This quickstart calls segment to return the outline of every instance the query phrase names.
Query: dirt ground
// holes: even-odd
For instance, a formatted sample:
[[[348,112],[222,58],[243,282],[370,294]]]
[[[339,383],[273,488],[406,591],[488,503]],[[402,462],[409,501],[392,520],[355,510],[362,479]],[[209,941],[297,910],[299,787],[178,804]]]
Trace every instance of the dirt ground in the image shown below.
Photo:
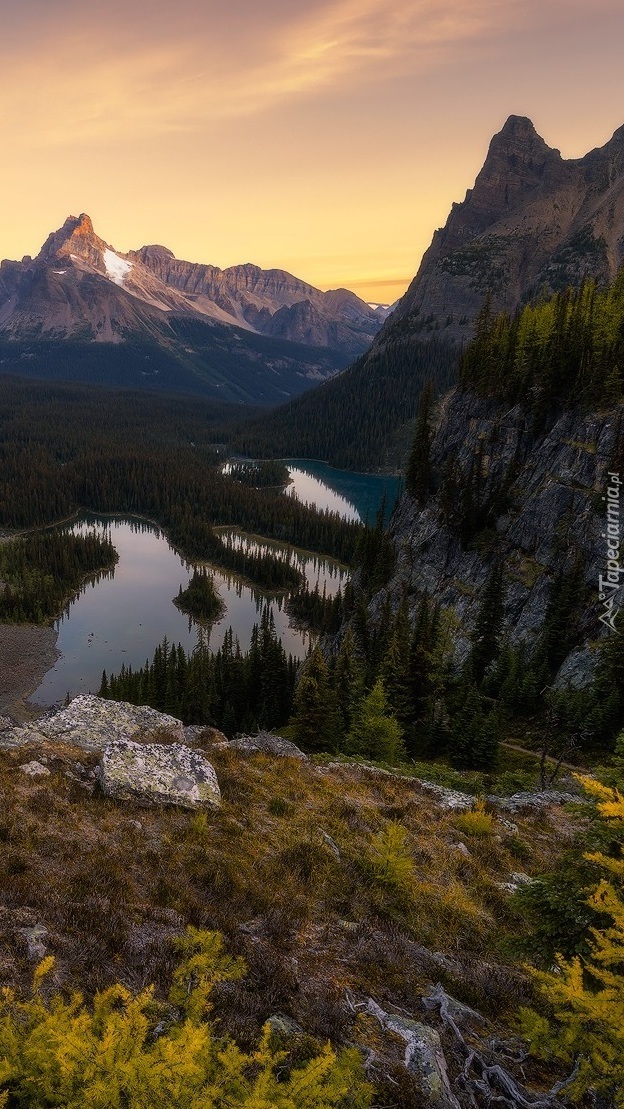
[[[36,710],[27,704],[27,697],[34,692],[47,672],[59,656],[56,646],[57,634],[53,628],[30,625],[0,625],[0,713],[10,715],[21,722],[38,714]]]

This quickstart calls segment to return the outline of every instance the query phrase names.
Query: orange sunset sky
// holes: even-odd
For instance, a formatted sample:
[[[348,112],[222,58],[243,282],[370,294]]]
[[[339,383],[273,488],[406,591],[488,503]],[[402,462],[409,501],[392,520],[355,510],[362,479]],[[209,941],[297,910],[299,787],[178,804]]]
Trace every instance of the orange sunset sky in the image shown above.
[[[489,139],[510,113],[529,115],[547,142],[574,158],[605,142],[624,121],[624,6],[621,0],[273,0],[167,0],[0,0],[0,107],[2,148],[0,258],[36,254],[46,236],[70,214],[89,212],[100,235],[122,251],[148,243],[161,242],[182,258],[225,266],[245,262],[286,269],[320,287],[348,286],[366,299],[393,302],[413,276],[434,229],[445,222],[452,200],[462,200],[484,159]]]

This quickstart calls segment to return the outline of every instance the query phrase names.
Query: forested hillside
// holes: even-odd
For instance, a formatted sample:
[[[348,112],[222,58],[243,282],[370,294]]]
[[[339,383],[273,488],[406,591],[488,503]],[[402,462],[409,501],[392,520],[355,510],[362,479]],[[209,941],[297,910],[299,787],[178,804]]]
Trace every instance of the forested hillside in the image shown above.
[[[409,426],[416,413],[424,381],[431,380],[437,393],[442,393],[456,380],[457,349],[433,337],[428,341],[415,338],[403,320],[391,331],[391,341],[383,345],[375,345],[346,371],[303,397],[240,429],[231,443],[235,448],[254,457],[303,457],[321,459],[337,466],[358,470],[377,470],[388,466],[394,470],[403,462],[409,437]],[[407,437],[401,435],[401,429],[405,429]]]

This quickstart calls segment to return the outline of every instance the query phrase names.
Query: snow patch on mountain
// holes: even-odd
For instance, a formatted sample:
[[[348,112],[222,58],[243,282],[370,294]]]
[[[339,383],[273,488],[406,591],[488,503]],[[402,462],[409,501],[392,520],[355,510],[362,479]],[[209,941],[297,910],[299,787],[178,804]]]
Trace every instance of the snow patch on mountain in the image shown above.
[[[133,264],[121,258],[111,249],[107,249],[102,253],[107,275],[115,284],[123,286],[124,281],[132,267]]]

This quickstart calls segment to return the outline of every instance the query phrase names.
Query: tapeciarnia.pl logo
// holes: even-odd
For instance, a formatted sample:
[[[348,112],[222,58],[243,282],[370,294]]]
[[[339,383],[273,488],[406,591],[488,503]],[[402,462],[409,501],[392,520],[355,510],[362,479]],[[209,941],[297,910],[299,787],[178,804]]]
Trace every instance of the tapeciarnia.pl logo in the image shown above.
[[[606,541],[605,552],[606,572],[599,575],[599,598],[603,605],[603,610],[599,618],[602,623],[613,631],[618,632],[615,622],[619,612],[616,601],[622,583],[620,576],[624,571],[621,562],[621,482],[620,474],[616,472],[608,472],[609,483],[603,500],[606,504],[606,530],[600,535]]]

